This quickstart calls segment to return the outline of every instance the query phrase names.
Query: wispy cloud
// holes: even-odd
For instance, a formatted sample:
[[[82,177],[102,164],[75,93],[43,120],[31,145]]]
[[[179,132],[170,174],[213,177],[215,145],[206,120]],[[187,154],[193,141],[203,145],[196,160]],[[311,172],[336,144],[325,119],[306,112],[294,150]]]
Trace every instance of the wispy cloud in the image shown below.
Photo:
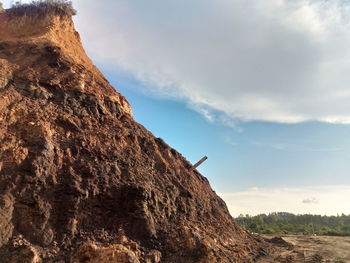
[[[303,144],[294,144],[278,142],[265,142],[251,141],[250,144],[257,147],[274,149],[275,150],[297,152],[336,152],[343,151],[343,148],[339,147],[317,147],[309,146],[307,143]]]
[[[203,104],[197,103],[195,104],[188,101],[188,107],[198,112],[204,116],[209,122],[214,123],[224,124],[224,125],[232,128],[236,131],[239,132],[243,132],[244,130],[239,121],[235,119],[229,117],[221,112],[214,110],[213,109],[209,107],[203,106]]]
[[[257,120],[286,123],[294,123],[312,120],[335,123],[350,123],[350,93],[346,84],[350,82],[350,30],[350,2],[341,0],[251,0],[185,0],[171,1],[153,0],[152,4],[121,0],[107,0],[102,4],[93,0],[73,0],[80,13],[75,19],[89,53],[96,59],[104,63],[109,62],[124,69],[135,77],[148,84],[150,93],[154,92],[184,100],[210,120],[219,113],[224,117],[215,119],[231,125],[230,120],[250,121]]]
[[[302,201],[302,203],[307,204],[318,204],[319,202],[319,200],[317,198],[313,197],[305,199]]]
[[[235,141],[229,136],[225,136],[224,139],[225,142],[230,145],[236,147],[238,144],[239,146],[239,143]]]
[[[350,203],[350,186],[317,186],[294,188],[277,188],[271,189],[254,187],[244,191],[227,193],[218,193],[225,200],[232,215],[236,216],[240,214],[247,214],[254,215],[262,213],[278,212],[279,211],[289,212],[297,214],[302,214],[306,213],[326,215],[334,215],[343,213],[350,214],[350,208],[348,204]]]

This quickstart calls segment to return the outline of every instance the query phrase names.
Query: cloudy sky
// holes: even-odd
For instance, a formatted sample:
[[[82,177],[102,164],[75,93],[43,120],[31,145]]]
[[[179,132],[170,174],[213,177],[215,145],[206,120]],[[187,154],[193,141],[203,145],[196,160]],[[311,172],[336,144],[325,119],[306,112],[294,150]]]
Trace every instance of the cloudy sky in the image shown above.
[[[200,167],[200,171],[209,179],[213,187],[226,201],[233,215],[265,213],[276,211],[325,214],[350,213],[350,93],[350,4],[349,0],[157,0],[142,1],[128,0],[72,0],[79,14],[74,19],[88,53],[110,81],[132,104],[136,120],[181,152],[193,163],[205,155],[209,157],[208,161]],[[10,1],[4,1],[7,7]]]

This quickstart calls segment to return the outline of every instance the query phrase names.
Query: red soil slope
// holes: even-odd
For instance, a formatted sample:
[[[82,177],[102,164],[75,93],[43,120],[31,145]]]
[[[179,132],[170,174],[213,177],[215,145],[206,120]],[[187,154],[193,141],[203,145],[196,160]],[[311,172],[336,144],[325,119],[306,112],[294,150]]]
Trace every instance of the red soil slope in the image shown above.
[[[191,168],[191,164],[162,140],[155,137],[141,125],[134,121],[129,104],[107,81],[86,55],[70,17],[51,15],[39,16],[34,14],[12,18],[4,11],[0,16],[0,256],[3,262],[170,262],[222,262],[253,262],[268,251],[266,243],[242,230],[232,219],[225,204],[211,188],[206,178]]]

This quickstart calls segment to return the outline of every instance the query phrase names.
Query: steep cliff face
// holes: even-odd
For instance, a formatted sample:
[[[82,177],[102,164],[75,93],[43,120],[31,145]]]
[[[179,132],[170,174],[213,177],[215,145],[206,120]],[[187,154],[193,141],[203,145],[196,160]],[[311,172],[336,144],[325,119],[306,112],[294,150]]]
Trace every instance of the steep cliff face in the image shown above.
[[[129,104],[108,82],[85,54],[70,17],[53,15],[38,16],[34,14],[23,17],[10,17],[6,11],[0,14],[0,255],[3,262],[177,262],[254,262],[258,257],[267,253],[266,244],[242,230],[232,219],[224,202],[214,193],[205,177],[191,169],[191,164],[162,140],[155,137],[141,125],[134,121]]]

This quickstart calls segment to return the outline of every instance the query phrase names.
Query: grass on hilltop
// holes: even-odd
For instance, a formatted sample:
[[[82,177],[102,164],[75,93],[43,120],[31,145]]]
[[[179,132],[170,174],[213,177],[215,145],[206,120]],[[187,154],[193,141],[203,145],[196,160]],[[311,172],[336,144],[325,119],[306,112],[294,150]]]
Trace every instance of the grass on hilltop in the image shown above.
[[[77,11],[73,8],[72,1],[62,0],[37,0],[30,3],[22,3],[18,1],[13,4],[11,8],[6,10],[7,14],[11,16],[21,16],[36,15],[43,16],[50,15],[67,16],[71,17],[77,14]]]

